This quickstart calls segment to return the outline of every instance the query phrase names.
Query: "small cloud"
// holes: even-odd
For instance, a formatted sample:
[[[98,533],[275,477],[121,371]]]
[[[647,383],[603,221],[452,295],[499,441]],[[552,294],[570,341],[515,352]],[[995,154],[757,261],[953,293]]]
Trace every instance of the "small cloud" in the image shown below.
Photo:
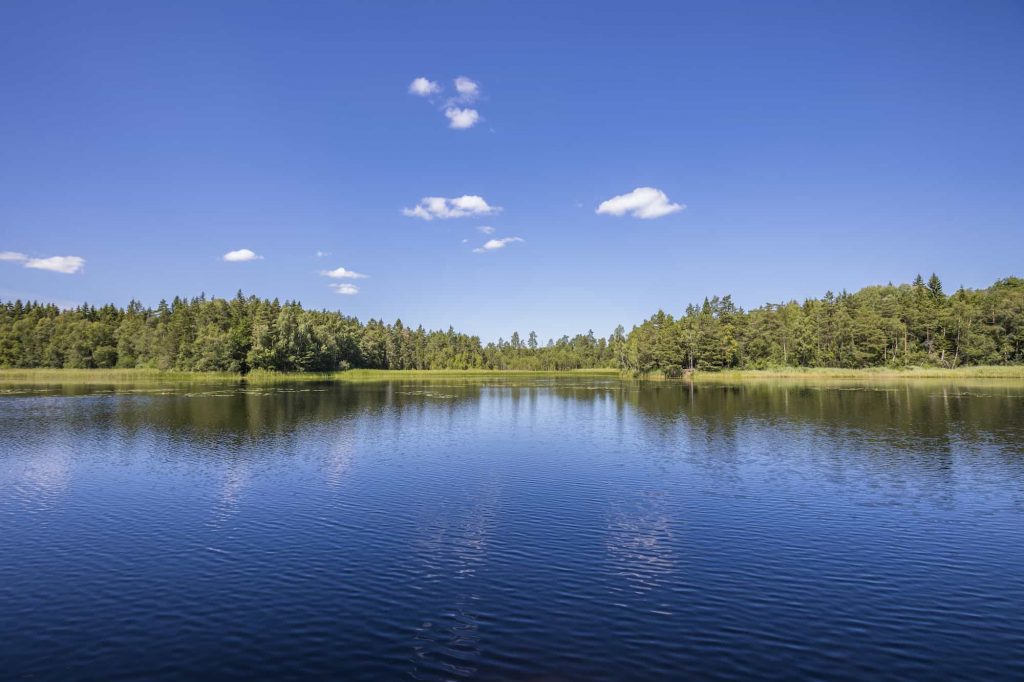
[[[504,248],[509,244],[517,242],[524,242],[523,238],[515,237],[505,237],[507,238],[493,239],[489,240],[481,247],[474,249],[474,252],[479,253],[483,253]]]
[[[329,270],[321,271],[320,274],[327,277],[338,279],[360,279],[368,277],[366,275],[348,270],[343,267],[339,267],[333,270]]]
[[[479,97],[480,91],[478,83],[467,77],[463,76],[459,76],[454,81],[456,90],[459,94],[459,101],[466,103],[470,103],[474,101]]]
[[[470,128],[480,120],[479,112],[474,109],[466,108],[450,107],[445,110],[445,116],[450,120],[449,127],[453,129],[466,129]]]
[[[252,251],[248,249],[241,249],[239,250],[231,251],[223,255],[222,260],[229,262],[241,262],[250,261],[263,258]]]
[[[481,93],[479,83],[465,76],[460,76],[454,79],[454,84],[456,92],[455,96],[446,98],[442,101],[434,98],[442,89],[438,82],[432,81],[424,77],[419,77],[413,80],[408,88],[408,93],[424,98],[428,98],[431,103],[440,108],[449,122],[449,128],[457,130],[463,130],[471,128],[483,119],[478,110],[469,106],[479,99]]]
[[[683,210],[685,205],[670,202],[666,194],[661,190],[650,187],[639,187],[626,194],[616,196],[601,203],[596,210],[596,213],[617,216],[621,216],[627,213],[636,218],[647,219],[657,218]]]
[[[24,267],[29,268],[45,270],[66,274],[74,274],[80,272],[83,268],[86,262],[83,258],[76,256],[54,256],[46,258],[31,258],[24,261]]]
[[[490,226],[480,226],[475,229],[481,232],[489,235],[495,233],[495,228]]]
[[[431,81],[424,77],[418,77],[412,81],[407,92],[419,96],[428,96],[440,92],[440,86],[437,82]]]
[[[359,289],[356,285],[348,283],[339,283],[337,284],[330,284],[329,286],[335,293],[343,295],[358,295]]]
[[[481,196],[471,195],[465,195],[457,198],[431,197],[424,197],[415,208],[403,208],[403,214],[409,217],[416,217],[425,220],[456,218],[473,215],[485,215],[500,212],[502,207],[490,206]]]
[[[0,261],[19,262],[26,268],[45,270],[65,274],[76,274],[84,268],[85,260],[77,256],[56,256],[44,258],[31,258],[24,253],[3,250],[0,254]]]
[[[319,251],[316,252],[316,257],[319,258],[325,257],[331,255],[331,252]]]

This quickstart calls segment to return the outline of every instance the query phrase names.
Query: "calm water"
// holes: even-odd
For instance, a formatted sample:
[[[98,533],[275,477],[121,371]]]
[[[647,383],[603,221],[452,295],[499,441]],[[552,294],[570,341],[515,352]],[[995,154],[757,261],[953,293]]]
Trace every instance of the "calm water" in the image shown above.
[[[201,386],[59,390],[6,388],[0,399],[0,675],[5,679],[342,679],[630,680],[635,679],[1024,679],[1024,386],[957,387],[938,383],[873,387],[696,387],[577,378],[560,380],[399,382],[353,385],[301,384],[269,387]]]

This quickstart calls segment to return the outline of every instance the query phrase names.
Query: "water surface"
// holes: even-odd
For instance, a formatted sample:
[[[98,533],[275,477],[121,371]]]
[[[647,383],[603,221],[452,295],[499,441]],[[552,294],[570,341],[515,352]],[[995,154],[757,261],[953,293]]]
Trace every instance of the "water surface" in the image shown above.
[[[73,388],[9,386],[0,390],[0,658],[4,679],[345,679],[621,680],[628,679],[1024,679],[1024,386],[998,382],[960,386],[937,382],[883,384],[695,386],[574,377],[251,386],[227,384]]]

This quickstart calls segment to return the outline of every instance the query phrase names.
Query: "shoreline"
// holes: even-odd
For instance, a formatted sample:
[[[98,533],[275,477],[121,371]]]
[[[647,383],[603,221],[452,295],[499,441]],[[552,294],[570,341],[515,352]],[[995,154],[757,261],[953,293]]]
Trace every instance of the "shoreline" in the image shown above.
[[[303,381],[354,382],[444,378],[503,378],[584,377],[621,378],[627,380],[690,383],[737,383],[782,380],[820,381],[825,380],[977,380],[984,379],[1024,381],[1024,365],[976,366],[953,369],[914,367],[902,369],[886,368],[845,369],[831,368],[790,368],[708,371],[697,371],[674,379],[657,374],[637,377],[617,369],[545,370],[393,370],[359,369],[328,373],[271,372],[257,371],[242,375],[233,373],[165,371],[154,369],[63,369],[43,368],[21,369],[0,369],[0,384],[55,384],[68,385],[148,383],[270,383]]]
[[[253,371],[247,374],[220,372],[191,372],[151,369],[72,369],[32,368],[28,369],[0,369],[0,384],[104,384],[166,382],[183,383],[258,383],[297,382],[340,382],[384,381],[398,379],[517,377],[591,376],[612,377],[622,376],[622,371],[615,369],[564,370],[399,370],[357,369],[326,373]]]
[[[1024,366],[1018,365],[990,366],[969,366],[952,369],[944,368],[913,367],[901,368],[877,367],[856,369],[828,368],[731,369],[713,372],[694,372],[691,376],[693,382],[735,380],[739,381],[775,379],[1015,379],[1024,381]],[[682,381],[689,380],[683,376]]]

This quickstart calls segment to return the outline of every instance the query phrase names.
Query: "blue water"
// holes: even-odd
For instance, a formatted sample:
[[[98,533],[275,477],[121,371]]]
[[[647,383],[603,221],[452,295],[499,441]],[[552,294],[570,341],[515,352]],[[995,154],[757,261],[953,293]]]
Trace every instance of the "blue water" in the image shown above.
[[[927,383],[859,388],[755,385],[727,387],[582,378],[561,379],[315,384],[20,389],[8,386],[0,397],[0,676],[11,680],[332,679],[345,680],[1024,679],[1024,386],[964,387]]]

